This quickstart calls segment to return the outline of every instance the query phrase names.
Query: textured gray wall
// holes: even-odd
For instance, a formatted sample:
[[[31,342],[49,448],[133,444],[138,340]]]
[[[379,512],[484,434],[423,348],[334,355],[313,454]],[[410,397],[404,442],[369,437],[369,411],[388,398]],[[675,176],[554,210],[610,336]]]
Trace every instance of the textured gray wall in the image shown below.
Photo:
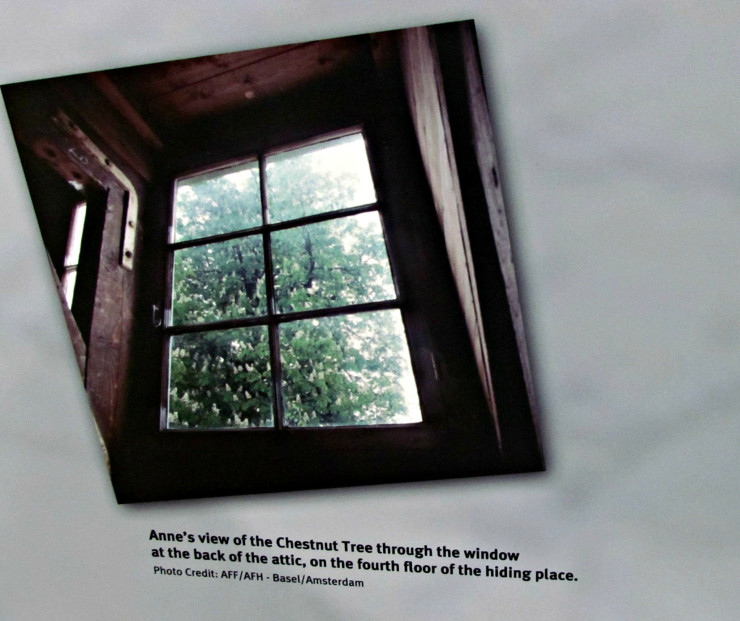
[[[740,377],[740,155],[740,40],[736,2],[690,2],[442,1],[274,0],[270,2],[144,0],[53,3],[33,0],[7,7],[0,22],[0,83],[310,39],[475,17],[500,137],[510,220],[532,360],[544,421],[547,474],[128,507],[115,505],[6,120],[0,119],[0,448],[0,617],[7,619],[62,618],[539,619],[731,619],[737,614]],[[365,573],[365,590],[153,577],[148,538],[150,529],[416,544],[519,550],[523,567],[573,570],[577,583],[549,583]]]

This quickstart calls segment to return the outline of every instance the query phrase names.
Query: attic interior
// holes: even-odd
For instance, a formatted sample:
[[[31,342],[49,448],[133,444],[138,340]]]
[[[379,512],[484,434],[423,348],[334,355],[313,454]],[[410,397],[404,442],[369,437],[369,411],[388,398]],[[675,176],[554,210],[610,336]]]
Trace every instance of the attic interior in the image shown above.
[[[490,125],[471,22],[364,35],[148,65],[3,86],[2,91],[77,358],[99,430],[107,451],[114,490],[120,503],[293,490],[542,470],[543,464],[534,411],[534,401]],[[167,397],[169,283],[172,251],[168,249],[173,181],[189,173],[350,129],[362,128],[382,209],[387,247],[400,299],[424,419],[423,424],[348,428],[171,431],[162,425],[162,410]],[[76,242],[71,233],[81,204],[87,211]]]

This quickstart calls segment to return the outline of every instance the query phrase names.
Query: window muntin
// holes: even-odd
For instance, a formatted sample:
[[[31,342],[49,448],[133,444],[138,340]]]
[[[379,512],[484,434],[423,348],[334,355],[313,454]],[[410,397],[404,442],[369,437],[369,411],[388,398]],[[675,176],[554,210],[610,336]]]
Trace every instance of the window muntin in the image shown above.
[[[371,425],[421,422],[422,418],[405,333],[362,132],[353,133],[181,180],[176,184],[173,214],[174,241],[170,245],[172,266],[171,319],[166,330],[169,346],[167,425],[168,429]]]

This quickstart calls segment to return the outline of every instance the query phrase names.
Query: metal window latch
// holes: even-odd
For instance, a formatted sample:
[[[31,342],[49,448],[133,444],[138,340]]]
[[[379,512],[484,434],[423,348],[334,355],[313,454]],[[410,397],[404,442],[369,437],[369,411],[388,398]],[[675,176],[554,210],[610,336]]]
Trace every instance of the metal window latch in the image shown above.
[[[158,305],[154,304],[152,306],[152,323],[153,327],[157,328],[161,327],[163,322],[162,319],[162,314],[160,309]]]

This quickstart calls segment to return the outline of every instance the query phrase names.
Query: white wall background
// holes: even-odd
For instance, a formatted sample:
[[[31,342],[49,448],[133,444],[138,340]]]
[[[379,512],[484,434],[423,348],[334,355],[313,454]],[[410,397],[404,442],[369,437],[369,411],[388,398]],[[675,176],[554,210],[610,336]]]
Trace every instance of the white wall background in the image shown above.
[[[549,468],[547,474],[122,507],[115,504],[40,241],[6,118],[0,123],[0,619],[735,619],[738,611],[740,383],[740,124],[740,9],[734,1],[458,1],[225,0],[29,1],[4,7],[0,28],[0,83],[319,38],[475,17],[499,133],[516,257],[544,423]],[[521,566],[575,571],[577,583],[546,583],[365,573],[365,590],[153,577],[148,538],[150,528],[415,544],[467,546],[521,551]]]

